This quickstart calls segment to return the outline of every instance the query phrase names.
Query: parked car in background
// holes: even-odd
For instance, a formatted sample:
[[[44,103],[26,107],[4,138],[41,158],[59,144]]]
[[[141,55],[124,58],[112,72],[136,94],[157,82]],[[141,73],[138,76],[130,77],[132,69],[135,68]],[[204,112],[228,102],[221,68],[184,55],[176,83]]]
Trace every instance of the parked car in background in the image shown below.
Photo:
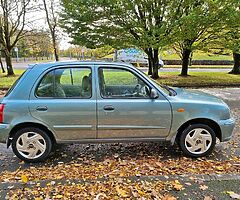
[[[116,56],[116,60],[119,61],[130,63],[136,66],[136,65],[143,66],[148,66],[148,58],[147,54],[143,51],[138,49],[133,48],[130,48],[126,49],[122,49],[117,51]],[[160,59],[159,60],[159,68],[163,67],[164,66],[164,62]]]
[[[7,148],[11,145],[14,153],[21,159],[28,162],[37,162],[46,159],[56,143],[89,143],[166,141],[172,144],[177,143],[186,156],[197,157],[206,156],[212,152],[217,138],[222,142],[230,140],[234,126],[234,121],[231,117],[229,108],[220,98],[201,92],[178,88],[172,88],[158,84],[151,79],[147,75],[131,65],[123,63],[99,62],[57,62],[37,64],[29,67],[0,101],[0,142],[7,142]]]

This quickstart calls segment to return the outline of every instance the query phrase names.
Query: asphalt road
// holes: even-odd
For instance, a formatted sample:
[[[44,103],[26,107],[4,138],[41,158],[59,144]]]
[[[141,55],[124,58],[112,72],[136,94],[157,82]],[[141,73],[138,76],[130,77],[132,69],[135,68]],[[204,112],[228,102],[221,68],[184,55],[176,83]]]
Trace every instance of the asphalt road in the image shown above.
[[[230,69],[224,68],[213,68],[215,69],[211,68],[189,68],[189,71],[192,72],[226,72],[230,71]],[[30,64],[33,64],[37,62],[37,61],[35,62],[22,62],[16,63],[18,62],[13,62],[13,65],[15,69],[24,69],[28,68],[29,63]],[[178,68],[168,68],[168,66],[164,66],[166,67],[160,69],[159,72],[180,72],[180,67]],[[148,68],[144,67],[140,68],[142,71],[147,72]]]

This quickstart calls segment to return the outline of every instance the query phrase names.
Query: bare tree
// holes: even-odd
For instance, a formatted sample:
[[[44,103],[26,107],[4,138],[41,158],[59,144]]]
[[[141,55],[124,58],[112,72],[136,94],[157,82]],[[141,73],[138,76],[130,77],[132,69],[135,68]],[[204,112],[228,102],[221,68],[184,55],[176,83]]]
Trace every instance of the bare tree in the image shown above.
[[[2,73],[5,73],[5,71],[2,61],[2,53],[3,51],[1,45],[0,46],[1,50],[0,48],[0,62]]]
[[[57,7],[55,0],[47,0],[49,1],[43,0],[44,8],[46,14],[46,18],[49,28],[52,40],[52,43],[54,51],[55,60],[58,61],[59,61],[58,49],[57,44],[57,35],[58,19],[58,15],[56,11],[56,7]]]
[[[12,57],[11,52],[14,47],[19,40],[23,37],[24,33],[24,28],[26,24],[26,16],[27,8],[30,4],[30,0],[0,0],[0,43],[5,56],[7,68],[8,75],[14,75],[14,73],[12,65]]]
[[[2,73],[5,73],[5,69],[4,69],[2,61],[1,54],[0,55],[0,63],[2,71]],[[1,51],[0,50],[0,52],[1,52]]]

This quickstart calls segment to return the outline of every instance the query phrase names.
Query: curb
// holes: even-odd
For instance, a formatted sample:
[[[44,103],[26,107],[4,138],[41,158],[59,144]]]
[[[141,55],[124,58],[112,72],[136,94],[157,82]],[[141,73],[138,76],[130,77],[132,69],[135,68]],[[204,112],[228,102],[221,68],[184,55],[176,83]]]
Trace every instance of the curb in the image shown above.
[[[198,174],[200,175],[193,174],[190,174],[186,175],[174,175],[166,176],[168,175],[154,176],[140,176],[118,177],[112,178],[106,177],[94,179],[75,179],[69,180],[71,179],[53,180],[49,180],[31,181],[27,183],[18,182],[14,182],[12,183],[6,182],[0,183],[0,190],[22,189],[24,188],[45,187],[50,184],[51,185],[66,185],[79,184],[83,184],[87,183],[89,184],[97,182],[102,182],[115,179],[120,179],[130,180],[135,182],[140,181],[146,181],[150,182],[159,181],[167,181],[178,180],[184,182],[200,181],[202,182],[219,181],[223,181],[240,180],[240,174],[202,174],[204,175]]]

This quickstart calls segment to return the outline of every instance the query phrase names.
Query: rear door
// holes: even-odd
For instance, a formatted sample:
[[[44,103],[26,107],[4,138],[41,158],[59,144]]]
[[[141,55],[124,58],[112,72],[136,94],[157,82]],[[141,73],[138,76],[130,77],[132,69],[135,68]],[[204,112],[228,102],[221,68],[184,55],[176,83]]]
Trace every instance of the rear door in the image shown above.
[[[92,79],[93,72],[91,67],[87,66],[63,66],[49,71],[43,75],[33,91],[30,100],[30,111],[33,117],[48,125],[55,132],[57,140],[61,141],[70,141],[96,138],[96,95],[93,89],[95,83]]]
[[[144,79],[128,68],[123,67],[99,66],[98,71],[98,99],[97,104],[98,126],[98,131],[97,138],[163,138],[167,136],[169,132],[171,124],[171,110],[170,105],[166,98],[159,93],[159,98],[155,99],[151,99],[149,96],[150,90],[152,86],[147,83]]]

